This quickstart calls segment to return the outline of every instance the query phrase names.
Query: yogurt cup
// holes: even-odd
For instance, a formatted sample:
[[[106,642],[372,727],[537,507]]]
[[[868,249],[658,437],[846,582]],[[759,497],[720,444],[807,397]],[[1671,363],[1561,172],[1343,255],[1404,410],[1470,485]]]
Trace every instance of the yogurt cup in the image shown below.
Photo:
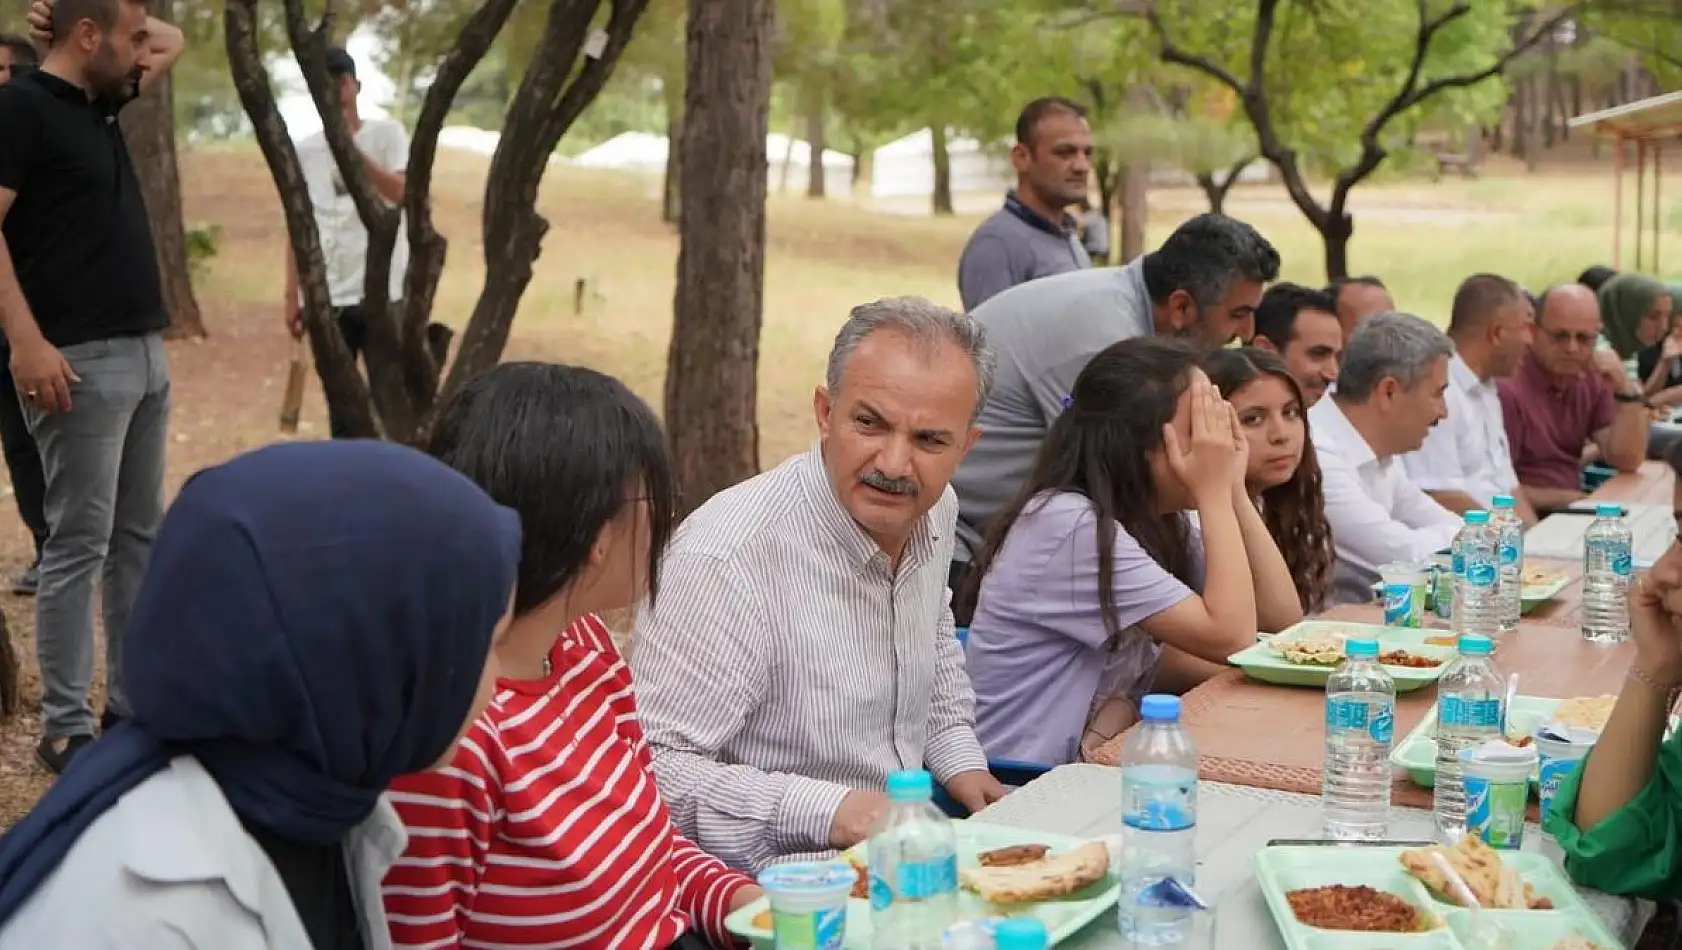
[[[1537,767],[1537,750],[1532,747],[1514,747],[1503,739],[1496,739],[1459,753],[1466,801],[1466,831],[1479,837],[1491,848],[1499,850],[1517,850],[1521,847],[1529,796],[1530,780]]]
[[[1385,626],[1417,628],[1423,626],[1426,595],[1429,589],[1429,575],[1427,566],[1416,563],[1391,562],[1382,566],[1380,570],[1383,592],[1384,622]]]
[[[1539,795],[1541,812],[1545,816],[1559,787],[1581,763],[1599,738],[1598,733],[1585,728],[1568,726],[1549,722],[1539,727],[1533,737],[1539,758]]]
[[[849,864],[838,862],[811,862],[776,865],[765,869],[758,877],[758,883],[765,891],[771,908],[773,937],[776,950],[841,950],[844,940],[848,903],[857,875]]]

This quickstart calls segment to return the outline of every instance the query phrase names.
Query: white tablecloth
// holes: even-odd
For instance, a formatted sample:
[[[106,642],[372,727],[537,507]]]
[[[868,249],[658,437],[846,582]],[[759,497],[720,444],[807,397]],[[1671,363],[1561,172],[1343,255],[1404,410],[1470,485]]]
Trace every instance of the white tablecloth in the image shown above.
[[[1202,781],[1198,789],[1197,890],[1216,907],[1213,947],[1219,950],[1283,950],[1284,944],[1253,877],[1253,857],[1272,838],[1320,838],[1322,816],[1317,797]],[[1119,771],[1096,765],[1071,765],[1058,768],[974,816],[978,821],[1090,838],[1121,831]],[[1649,902],[1617,898],[1587,890],[1581,892],[1615,935],[1632,947],[1654,911]],[[1060,947],[1082,950],[1121,947],[1113,913],[1107,913]],[[1434,827],[1429,812],[1400,807],[1393,812],[1389,837],[1397,839],[1430,839]],[[1527,828],[1525,850],[1558,850],[1534,825]]]

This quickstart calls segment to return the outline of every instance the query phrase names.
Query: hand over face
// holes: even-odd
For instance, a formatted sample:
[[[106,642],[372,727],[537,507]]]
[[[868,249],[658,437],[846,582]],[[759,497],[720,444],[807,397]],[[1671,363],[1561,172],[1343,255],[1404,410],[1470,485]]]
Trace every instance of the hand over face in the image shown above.
[[[1241,459],[1239,445],[1246,443],[1230,406],[1220,395],[1216,387],[1201,375],[1196,375],[1189,388],[1190,441],[1185,445],[1171,423],[1164,427],[1165,450],[1170,467],[1198,502],[1230,493],[1235,475],[1241,480],[1247,460],[1247,447]]]

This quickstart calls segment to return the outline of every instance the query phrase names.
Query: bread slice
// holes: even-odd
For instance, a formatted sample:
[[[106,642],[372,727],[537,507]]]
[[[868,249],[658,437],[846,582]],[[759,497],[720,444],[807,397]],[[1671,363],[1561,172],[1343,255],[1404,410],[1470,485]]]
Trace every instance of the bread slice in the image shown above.
[[[1068,896],[1103,879],[1110,869],[1110,854],[1103,842],[1090,842],[1075,849],[1029,863],[1010,866],[966,868],[959,872],[962,886],[992,904],[1016,904],[1053,899]]]

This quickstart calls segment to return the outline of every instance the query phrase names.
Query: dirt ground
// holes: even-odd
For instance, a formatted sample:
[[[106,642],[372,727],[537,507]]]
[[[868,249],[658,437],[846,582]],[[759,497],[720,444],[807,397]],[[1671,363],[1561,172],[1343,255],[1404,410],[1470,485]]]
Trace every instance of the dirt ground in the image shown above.
[[[193,471],[274,438],[288,342],[272,312],[252,307],[225,307],[208,314],[215,335],[203,342],[177,342],[170,346],[173,412],[169,467],[170,493]],[[23,670],[24,712],[0,727],[0,827],[10,826],[50,785],[50,776],[33,760],[33,749],[39,738],[39,724],[34,710],[40,694],[34,643],[34,599],[0,592],[0,599]],[[9,486],[0,505],[0,576],[8,580],[25,567],[33,551],[28,535],[14,513]],[[103,708],[103,665],[95,672],[95,712]],[[312,420],[316,432],[326,427],[318,399]]]

